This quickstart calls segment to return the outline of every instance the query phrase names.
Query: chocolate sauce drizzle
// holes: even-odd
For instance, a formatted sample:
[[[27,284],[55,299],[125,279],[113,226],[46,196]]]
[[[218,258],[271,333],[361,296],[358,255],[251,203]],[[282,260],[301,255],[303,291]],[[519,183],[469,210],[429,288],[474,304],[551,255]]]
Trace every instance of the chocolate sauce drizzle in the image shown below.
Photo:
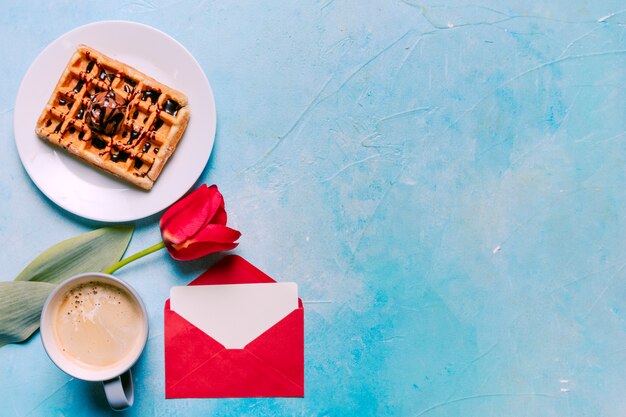
[[[103,149],[106,147],[107,143],[107,142],[98,136],[94,135],[93,134],[91,141],[92,145],[96,148],[99,149]]]
[[[127,116],[128,106],[139,95],[140,101],[147,101],[152,105],[156,105],[162,93],[158,90],[136,91],[137,82],[123,73],[110,73],[87,53],[88,63],[73,89],[73,93],[68,93],[66,98],[61,98],[58,102],[60,106],[66,105],[71,110],[74,104],[73,97],[82,91],[86,83],[91,84],[94,92],[85,96],[80,107],[75,115],[76,119],[84,119],[92,129],[90,137],[92,147],[100,150],[107,149],[101,156],[108,153],[112,162],[126,162],[129,158],[133,159],[133,167],[137,170],[141,169],[145,163],[140,157],[151,149],[154,154],[159,153],[159,148],[147,141],[156,138],[156,131],[162,128],[164,122],[158,115],[163,111],[173,116],[177,115],[181,107],[177,101],[169,99],[155,109],[157,117],[150,131],[146,125],[144,128],[136,127],[130,122],[124,122]],[[97,133],[113,137],[122,125],[130,126],[129,133],[125,130],[122,135],[123,139],[127,137],[126,145],[115,145],[107,138],[99,136]],[[112,84],[116,77],[124,81],[121,87],[126,94],[125,101],[112,90]],[[77,129],[74,125],[70,125],[68,131],[72,134],[78,132],[79,140],[85,140],[86,132],[79,124]],[[55,128],[53,133],[60,133],[66,114]],[[137,119],[140,110],[135,103],[132,119]],[[141,143],[141,152],[137,155],[133,149]],[[145,177],[149,171],[134,173],[138,176]],[[48,119],[46,123],[48,128],[55,120]],[[144,117],[144,124],[147,123],[148,117]],[[92,76],[94,68],[98,69]],[[102,88],[109,89],[103,92]]]
[[[141,101],[145,101],[149,99],[152,103],[156,103],[156,102],[161,94],[161,93],[155,90],[146,90],[148,91],[144,91],[141,97]]]
[[[116,148],[113,149],[118,152],[116,153],[111,153],[111,157],[110,158],[112,162],[126,162],[128,158],[130,155],[126,152],[119,150]]]
[[[167,113],[171,114],[172,115],[176,115],[180,107],[179,103],[174,100],[170,99],[167,99],[163,105],[163,110]]]

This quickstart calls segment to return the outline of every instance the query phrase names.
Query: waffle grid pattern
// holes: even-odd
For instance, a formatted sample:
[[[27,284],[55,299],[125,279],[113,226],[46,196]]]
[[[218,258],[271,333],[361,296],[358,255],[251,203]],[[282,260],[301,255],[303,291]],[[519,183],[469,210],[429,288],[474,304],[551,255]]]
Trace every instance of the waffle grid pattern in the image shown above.
[[[146,190],[150,190],[168,159],[174,151],[188,123],[189,113],[187,97],[182,93],[169,87],[122,63],[112,59],[82,44],[70,60],[37,123],[36,133],[42,139],[60,147],[86,161]],[[116,132],[110,136],[93,129],[86,119],[93,97],[101,91],[112,91],[125,101],[124,118]]]

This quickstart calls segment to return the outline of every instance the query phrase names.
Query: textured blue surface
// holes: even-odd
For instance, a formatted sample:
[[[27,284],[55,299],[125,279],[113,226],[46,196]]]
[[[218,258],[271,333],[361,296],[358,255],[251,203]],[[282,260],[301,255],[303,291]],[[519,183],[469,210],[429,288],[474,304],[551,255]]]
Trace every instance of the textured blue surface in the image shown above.
[[[626,12],[622,1],[400,1],[222,2],[158,1],[58,2],[45,7],[31,0],[0,5],[0,135],[4,143],[0,157],[0,232],[4,242],[2,279],[12,279],[38,252],[62,239],[96,227],[55,207],[32,185],[20,164],[13,140],[13,105],[20,80],[35,56],[56,37],[78,25],[102,19],[127,19],[149,24],[174,36],[195,55],[213,85],[218,111],[217,146],[201,181],[220,184],[234,225],[244,233],[237,252],[277,279],[297,282],[306,308],[306,395],[304,399],[164,400],[162,307],[171,286],[185,284],[207,267],[211,259],[180,265],[161,252],[119,271],[145,298],[151,321],[151,340],[135,370],[138,400],[128,415],[304,416],[623,416],[626,411],[626,170],[626,119],[624,96],[626,57]],[[25,344],[0,348],[0,415],[109,415],[99,385],[70,379],[48,360],[37,335]],[[130,253],[159,240],[156,216],[139,222]]]

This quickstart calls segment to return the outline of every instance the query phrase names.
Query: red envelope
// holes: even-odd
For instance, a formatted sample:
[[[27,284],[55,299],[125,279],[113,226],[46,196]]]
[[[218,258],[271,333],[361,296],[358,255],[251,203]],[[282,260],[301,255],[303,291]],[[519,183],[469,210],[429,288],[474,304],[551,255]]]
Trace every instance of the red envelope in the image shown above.
[[[298,307],[242,349],[228,349],[204,332],[170,309],[170,299],[165,302],[164,318],[166,398],[286,397],[304,397],[304,317],[302,301],[298,298]],[[188,285],[271,283],[275,281],[239,256],[230,254]]]

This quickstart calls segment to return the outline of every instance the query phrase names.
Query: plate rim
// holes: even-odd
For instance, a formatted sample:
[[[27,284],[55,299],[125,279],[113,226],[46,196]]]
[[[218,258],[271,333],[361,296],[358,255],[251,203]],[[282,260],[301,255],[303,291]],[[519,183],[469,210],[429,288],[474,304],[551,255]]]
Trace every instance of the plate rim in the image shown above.
[[[202,67],[190,51],[174,37],[159,29],[144,23],[128,20],[115,19],[111,20],[98,20],[75,27],[63,33],[47,44],[36,56],[32,61],[22,77],[16,95],[13,119],[13,126],[14,142],[22,165],[31,181],[42,194],[57,206],[70,213],[84,219],[106,223],[117,223],[132,222],[147,218],[164,210],[177,201],[191,189],[202,175],[207,166],[213,152],[217,127],[217,119],[215,99],[212,87]],[[99,26],[117,25],[119,24],[126,25],[151,32],[155,32],[169,40],[186,55],[190,58],[190,62],[196,66],[203,81],[207,88],[207,98],[210,105],[209,124],[210,130],[206,132],[211,141],[205,164],[193,175],[194,179],[191,184],[183,186],[177,191],[171,193],[173,197],[166,199],[170,202],[160,204],[142,213],[135,214],[120,212],[120,215],[110,217],[90,214],[83,210],[74,208],[61,199],[56,197],[51,190],[45,188],[31,171],[33,169],[25,161],[24,149],[20,145],[20,141],[17,134],[18,117],[25,113],[21,111],[20,103],[25,99],[27,87],[25,81],[35,69],[38,62],[52,49],[73,33]]]

